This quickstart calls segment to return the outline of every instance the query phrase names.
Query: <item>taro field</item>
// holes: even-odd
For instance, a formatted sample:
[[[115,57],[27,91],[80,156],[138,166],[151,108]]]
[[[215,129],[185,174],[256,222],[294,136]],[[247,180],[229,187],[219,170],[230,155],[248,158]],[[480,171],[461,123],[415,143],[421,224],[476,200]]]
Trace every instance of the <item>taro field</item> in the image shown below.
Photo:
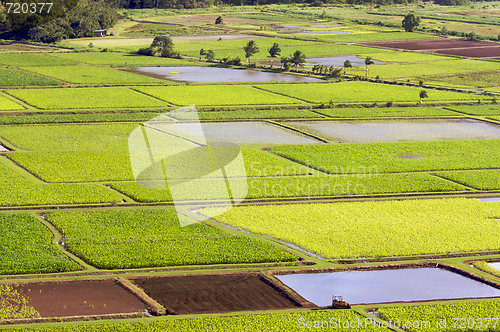
[[[112,36],[69,39],[49,45],[0,39],[0,246],[0,329],[27,331],[297,331],[309,330],[396,331],[500,330],[500,237],[500,127],[498,42],[483,33],[499,28],[489,17],[495,7],[474,5],[449,8],[433,5],[382,6],[385,10],[361,5],[329,7],[278,5],[191,9],[119,10],[122,19],[111,28]],[[464,25],[490,39],[476,42],[437,33],[438,9],[447,14],[450,26]],[[177,57],[139,55],[137,50],[150,46],[156,34],[170,35]],[[407,33],[399,25],[408,9],[422,14],[421,28]],[[243,48],[251,42],[259,49],[247,57]],[[215,25],[219,14],[224,23]]]

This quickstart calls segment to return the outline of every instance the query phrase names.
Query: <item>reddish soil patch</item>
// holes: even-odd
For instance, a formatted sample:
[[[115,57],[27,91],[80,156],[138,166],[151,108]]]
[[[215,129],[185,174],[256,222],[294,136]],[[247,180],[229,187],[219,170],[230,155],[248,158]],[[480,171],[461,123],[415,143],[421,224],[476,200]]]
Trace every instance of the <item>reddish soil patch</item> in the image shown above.
[[[463,48],[480,47],[495,46],[499,45],[494,43],[489,42],[471,41],[456,39],[441,39],[436,40],[427,41],[415,41],[393,42],[385,42],[367,43],[367,45],[398,49],[411,50],[433,50],[442,49]]]
[[[209,313],[254,310],[279,309],[302,307],[300,303],[285,292],[260,275],[244,274],[224,274],[222,275],[203,275],[141,278],[132,280],[135,284],[144,289],[147,294],[168,309],[172,313],[182,314],[199,313]]]
[[[500,46],[496,47],[479,47],[471,48],[455,49],[439,50],[433,51],[436,53],[450,55],[455,55],[460,56],[480,58],[487,57],[500,57]]]
[[[128,313],[143,311],[147,305],[137,297],[127,290],[118,281],[110,280],[85,280],[83,281],[72,281],[44,282],[32,284],[19,284],[17,288],[22,290],[22,294],[26,295],[30,298],[29,305],[33,306],[43,317],[55,317]]]

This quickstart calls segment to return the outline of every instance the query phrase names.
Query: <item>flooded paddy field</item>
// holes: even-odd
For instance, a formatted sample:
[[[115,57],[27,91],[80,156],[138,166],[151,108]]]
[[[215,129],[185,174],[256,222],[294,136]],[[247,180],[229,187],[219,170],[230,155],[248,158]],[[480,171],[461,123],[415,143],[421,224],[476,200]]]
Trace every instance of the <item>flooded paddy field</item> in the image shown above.
[[[291,144],[322,143],[310,137],[304,136],[283,128],[260,122],[215,122],[211,123],[201,123],[202,132],[200,129],[200,124],[196,123],[184,123],[166,124],[162,126],[162,129],[177,136],[203,144],[208,137],[213,142],[228,142],[236,144]]]
[[[139,67],[134,70],[135,73],[142,74],[156,78],[182,82],[198,83],[215,82],[253,82],[276,81],[321,81],[321,80],[304,76],[280,73],[266,72],[251,70],[244,70],[224,68],[206,67]]]
[[[403,141],[426,141],[460,139],[500,139],[500,126],[476,120],[468,119],[430,119],[428,120],[420,120],[360,121],[315,121],[293,122],[284,122],[287,126],[333,141],[345,143],[380,142]]]
[[[179,314],[228,312],[234,311],[255,310],[286,309],[302,307],[299,298],[295,299],[260,275],[246,274],[227,274],[223,275],[199,275],[164,277],[145,277],[131,280],[151,297],[170,311]]]
[[[410,268],[406,269],[377,270],[365,271],[352,271],[325,273],[311,273],[280,275],[275,277],[309,301],[320,307],[331,305],[332,295],[339,295],[350,304],[379,303],[435,300],[450,299],[500,297],[500,290],[488,285],[447,270],[436,268]]]

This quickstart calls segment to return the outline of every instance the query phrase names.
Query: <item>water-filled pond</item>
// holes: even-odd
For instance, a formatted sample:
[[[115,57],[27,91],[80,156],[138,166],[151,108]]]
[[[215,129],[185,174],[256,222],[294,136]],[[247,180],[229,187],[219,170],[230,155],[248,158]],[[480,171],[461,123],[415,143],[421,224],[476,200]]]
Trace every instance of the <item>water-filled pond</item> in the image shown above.
[[[328,273],[313,273],[282,275],[275,276],[286,285],[294,290],[307,300],[319,306],[331,306],[332,295],[339,295],[350,304],[395,302],[402,301],[416,301],[446,299],[500,297],[500,290],[488,285],[446,270],[437,268],[411,268],[407,269],[375,270],[371,271],[352,271]]]
[[[143,74],[157,78],[176,81],[196,83],[209,82],[250,82],[273,81],[321,81],[318,79],[297,75],[280,73],[266,72],[251,70],[245,70],[225,68],[205,67],[137,67],[135,70],[136,73]]]
[[[331,66],[337,67],[342,66],[346,60],[350,61],[352,66],[355,67],[361,66],[365,66],[365,58],[360,58],[356,56],[350,55],[352,56],[336,56],[332,57],[312,58],[307,58],[306,60],[307,64],[312,64],[316,65],[317,64],[326,66],[330,67]],[[372,60],[374,63],[374,65],[382,65],[386,63],[380,61]]]
[[[315,121],[293,122],[285,122],[286,125],[296,128],[304,132],[316,135],[323,138],[336,142],[351,143],[374,142],[407,141],[425,141],[459,139],[500,139],[500,126],[476,120],[468,119],[430,119],[428,120],[402,120],[368,121]]]
[[[224,142],[238,144],[293,144],[316,143],[322,143],[315,139],[297,134],[292,131],[276,126],[259,122],[233,122],[217,123],[201,123],[202,131],[200,131],[200,124],[196,123],[175,123],[162,125],[162,129],[173,134],[199,143],[204,144],[206,137],[211,142]]]
[[[4,152],[11,151],[9,149],[1,145],[0,146],[0,152]]]

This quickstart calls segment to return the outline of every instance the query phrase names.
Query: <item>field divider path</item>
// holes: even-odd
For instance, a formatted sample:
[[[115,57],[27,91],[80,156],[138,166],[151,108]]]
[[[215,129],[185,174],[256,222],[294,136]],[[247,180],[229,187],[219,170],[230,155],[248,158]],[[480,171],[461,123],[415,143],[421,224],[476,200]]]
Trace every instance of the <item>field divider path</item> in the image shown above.
[[[285,129],[290,131],[295,132],[304,136],[313,138],[314,139],[318,140],[324,143],[333,143],[333,142],[319,136],[309,133],[304,132],[298,129],[280,122],[273,120],[266,120],[262,122],[266,122],[275,125],[279,127],[285,128]]]
[[[186,211],[183,213],[191,218],[222,231],[233,235],[242,236],[253,238],[269,243],[294,254],[306,261],[315,263],[315,267],[331,266],[327,260],[321,259],[309,254],[305,251],[301,249],[297,249],[289,246],[283,241],[278,240],[272,237],[237,229],[226,225],[215,220],[210,218],[206,218],[199,214],[190,211]]]
[[[38,110],[36,107],[30,104],[26,103],[26,102],[11,95],[5,92],[5,88],[4,90],[0,90],[0,95],[5,98],[10,100],[26,108],[26,110]]]
[[[129,291],[136,296],[142,301],[146,303],[150,307],[149,309],[157,315],[164,315],[168,312],[168,308],[163,306],[151,297],[142,289],[136,285],[128,279],[121,276],[117,278],[124,288],[128,288]]]
[[[126,87],[131,90],[155,99],[159,101],[163,102],[167,104],[166,106],[168,107],[175,106],[180,106],[182,105],[178,105],[165,100],[163,100],[157,97],[147,93],[141,91],[133,87]]]
[[[50,184],[35,175],[28,170],[24,168],[6,156],[2,158],[0,158],[0,163],[6,166],[13,171],[33,183],[38,184]]]
[[[270,93],[282,96],[289,98],[298,100],[302,102],[304,102],[308,104],[318,104],[307,100],[296,97],[295,97],[281,93],[276,92],[268,90],[262,87],[257,87],[259,86],[252,85],[252,87],[258,90],[264,91]]]
[[[61,233],[57,229],[57,228],[45,219],[41,214],[33,213],[36,219],[46,226],[50,231],[53,235],[52,240],[52,244],[59,250],[82,267],[84,271],[97,271],[98,269],[88,264],[84,261],[69,251],[65,249],[62,245],[63,241],[63,237]]]
[[[118,196],[122,198],[123,202],[121,203],[127,203],[132,204],[139,203],[132,198],[113,188],[113,187],[109,185],[109,181],[106,181],[101,183],[89,182],[83,182],[86,184],[92,184],[103,188],[108,191],[112,192],[113,194]]]
[[[484,190],[479,189],[469,186],[465,185],[461,183],[444,177],[434,173],[427,173],[431,176],[439,178],[452,183],[460,185],[468,189],[468,190],[475,191],[480,191],[482,192]]]

